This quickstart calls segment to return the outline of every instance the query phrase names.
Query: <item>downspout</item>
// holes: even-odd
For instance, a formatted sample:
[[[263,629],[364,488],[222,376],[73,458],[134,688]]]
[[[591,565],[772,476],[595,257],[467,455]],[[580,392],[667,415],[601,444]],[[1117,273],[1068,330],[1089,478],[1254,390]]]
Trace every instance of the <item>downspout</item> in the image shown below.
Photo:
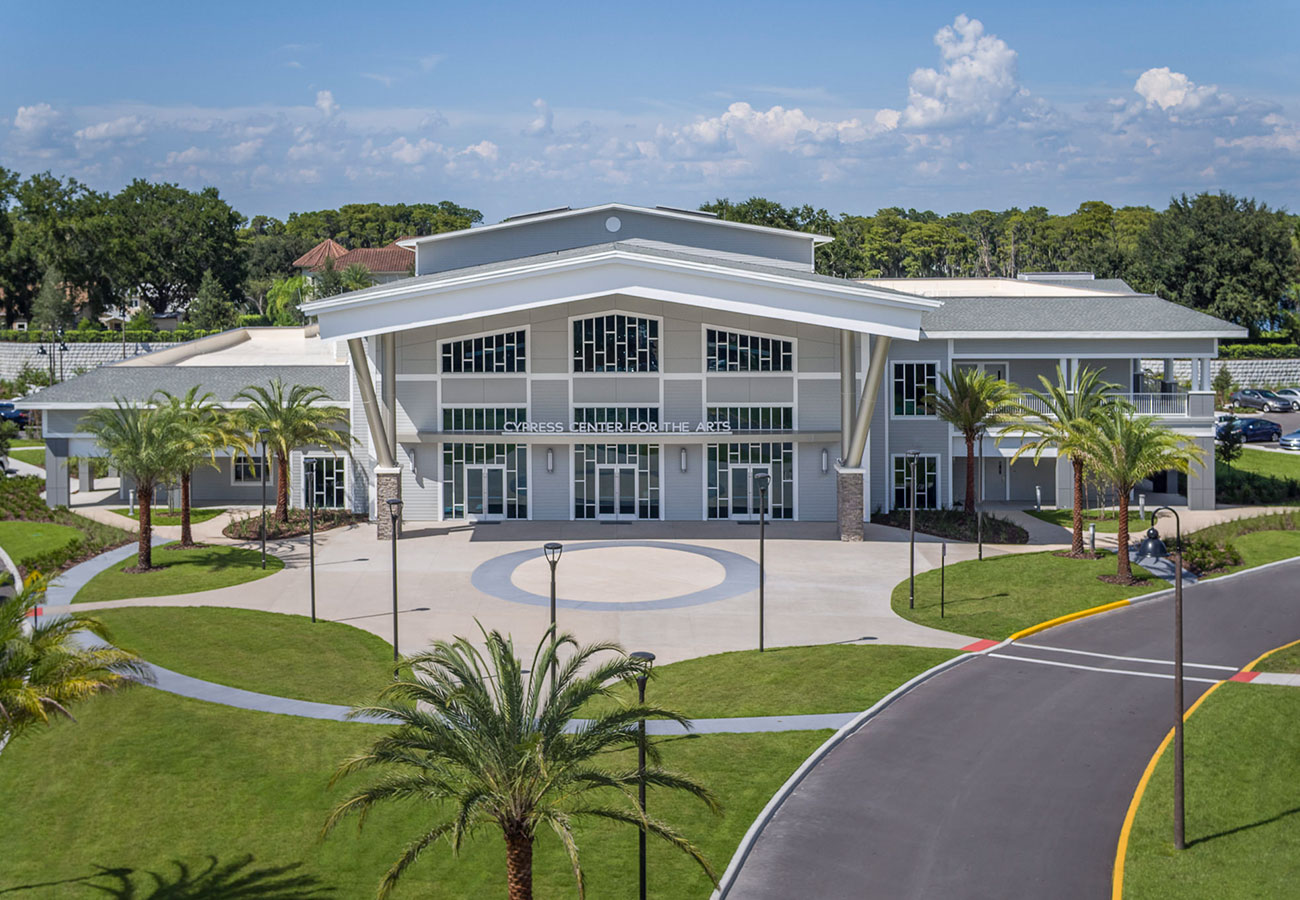
[[[379,467],[396,468],[395,462],[377,399],[366,356],[362,338],[348,338],[348,345],[357,382],[362,394],[362,401],[369,429],[371,433]]]
[[[854,468],[859,467],[866,448],[867,437],[876,402],[882,382],[891,342],[891,338],[884,335],[876,335],[872,343],[870,359],[856,416],[853,423],[852,436],[843,465]]]
[[[840,335],[840,378],[841,404],[840,417],[841,439],[841,459],[848,465],[851,432],[854,420],[855,408],[856,370],[854,354],[855,341],[853,332],[841,328]]]

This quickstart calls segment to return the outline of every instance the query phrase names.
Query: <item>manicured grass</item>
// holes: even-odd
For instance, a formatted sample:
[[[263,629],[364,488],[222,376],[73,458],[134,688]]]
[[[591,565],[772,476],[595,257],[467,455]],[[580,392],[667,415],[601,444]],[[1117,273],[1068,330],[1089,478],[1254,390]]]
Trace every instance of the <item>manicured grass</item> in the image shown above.
[[[62,550],[82,539],[83,533],[73,526],[48,522],[0,521],[0,545],[15,562],[39,555]]]
[[[34,569],[52,575],[81,560],[134,539],[135,535],[123,529],[101,523],[70,512],[65,508],[49,509],[41,497],[43,479],[33,476],[0,478],[0,520],[6,532],[17,537],[8,545],[10,554],[25,573]],[[47,531],[49,525],[68,527],[78,533],[74,539],[65,531]],[[26,539],[28,534],[50,535],[50,539],[31,542]]]
[[[1231,468],[1258,475],[1281,478],[1300,478],[1300,452],[1279,452],[1260,450],[1246,445],[1238,459],[1231,464]]]
[[[151,662],[189,676],[262,693],[326,703],[353,705],[373,699],[374,687],[393,677],[392,646],[371,633],[344,624],[319,621],[313,624],[309,617],[222,607],[125,607],[92,613],[109,627],[114,643],[133,650]]]
[[[173,549],[176,544],[153,548],[152,559],[156,570],[140,573],[128,573],[123,570],[136,564],[134,556],[101,572],[90,580],[74,597],[73,603],[91,602],[190,593],[231,586],[263,578],[283,568],[282,561],[268,554],[266,570],[261,569],[261,556],[258,550],[226,546],[203,546],[190,549]]]
[[[916,609],[908,607],[908,583],[905,579],[894,588],[891,599],[893,611],[913,622],[962,634],[1000,640],[1017,631],[1049,619],[1168,587],[1134,564],[1133,575],[1144,582],[1133,586],[1114,585],[1098,580],[1099,575],[1115,575],[1118,566],[1114,554],[1108,554],[1097,560],[1077,560],[1041,552],[972,560],[949,565],[946,572],[946,618],[940,618],[940,569],[916,575]]]
[[[1118,510],[1090,509],[1083,511],[1083,524],[1086,535],[1089,524],[1096,524],[1096,533],[1118,533]],[[1073,529],[1072,511],[1069,507],[1062,509],[1036,511],[1028,510],[1029,514],[1043,520],[1069,530]],[[1129,527],[1132,534],[1142,534],[1149,527],[1149,523],[1138,515],[1137,506],[1130,508],[1129,519]]]
[[[655,667],[647,688],[648,700],[696,718],[854,712],[864,710],[900,684],[959,653],[951,650],[888,645],[851,645],[841,644],[733,652],[703,657]],[[631,686],[619,690],[629,700],[636,698]]]
[[[151,519],[151,524],[157,526],[181,526],[181,517],[179,511],[171,514],[164,508],[154,510]],[[216,508],[202,507],[200,508],[191,508],[190,520],[193,525],[212,519],[226,511],[222,508]],[[112,512],[130,519],[138,524],[138,510],[133,513],[127,508],[114,508]]]
[[[1231,538],[1231,543],[1240,551],[1242,558],[1242,565],[1234,566],[1206,577],[1211,578],[1276,561],[1293,557],[1300,556],[1300,531],[1260,531]]]
[[[43,447],[34,449],[15,449],[10,451],[9,456],[10,459],[18,460],[35,466],[44,467],[45,459],[45,451]]]
[[[1186,850],[1175,852],[1172,840],[1172,749],[1163,754],[1142,798],[1132,829],[1125,865],[1124,897],[1146,900],[1228,900],[1295,896],[1300,861],[1300,754],[1295,753],[1295,723],[1300,717],[1300,690],[1289,687],[1224,683],[1186,723]]]
[[[321,841],[319,831],[330,807],[366,779],[363,775],[330,789],[327,784],[338,763],[381,733],[378,727],[247,712],[139,688],[121,695],[98,698],[77,707],[78,720],[25,736],[6,748],[0,771],[0,804],[7,828],[0,829],[0,891],[27,885],[52,885],[14,896],[100,896],[85,884],[113,886],[113,897],[197,897],[272,896],[267,887],[290,877],[307,880],[273,895],[295,897],[371,897],[389,864],[430,819],[429,811],[409,802],[373,812],[361,833],[349,822]],[[720,874],[750,823],[782,782],[829,733],[821,732],[688,737],[662,743],[665,764],[696,777],[720,795],[725,815],[717,818],[695,800],[649,791],[648,807],[696,841]],[[483,830],[455,859],[445,844],[433,845],[405,876],[396,898],[505,897],[504,848],[500,834]],[[622,825],[580,825],[577,837],[592,899],[635,897],[637,832]],[[660,900],[708,897],[710,884],[693,862],[652,838],[649,844],[649,894]],[[576,897],[568,861],[550,830],[539,833],[534,861],[537,898]],[[241,890],[220,890],[199,878],[210,856],[252,878]],[[131,870],[117,879],[103,874],[104,868]],[[626,754],[609,760],[611,767],[633,761]],[[297,867],[277,876],[274,867]]]
[[[1300,674],[1300,642],[1273,653],[1260,662],[1255,668],[1259,671],[1293,674]]]

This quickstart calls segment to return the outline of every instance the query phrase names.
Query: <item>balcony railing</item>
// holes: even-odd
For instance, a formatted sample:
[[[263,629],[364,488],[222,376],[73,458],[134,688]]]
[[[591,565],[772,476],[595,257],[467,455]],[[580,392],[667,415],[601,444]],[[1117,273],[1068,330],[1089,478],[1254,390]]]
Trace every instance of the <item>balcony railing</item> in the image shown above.
[[[1126,401],[1133,406],[1136,415],[1149,416],[1171,417],[1188,415],[1188,393],[1117,393],[1107,395]],[[1048,412],[1046,406],[1036,398],[1027,395],[1024,399],[1025,405],[1036,412],[1044,413]]]

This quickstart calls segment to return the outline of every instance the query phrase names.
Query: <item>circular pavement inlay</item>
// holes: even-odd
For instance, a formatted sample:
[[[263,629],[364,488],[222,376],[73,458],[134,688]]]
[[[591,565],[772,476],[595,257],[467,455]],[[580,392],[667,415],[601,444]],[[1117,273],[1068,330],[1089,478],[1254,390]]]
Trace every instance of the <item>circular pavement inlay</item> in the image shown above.
[[[658,541],[606,541],[567,544],[558,566],[558,608],[616,611],[669,609],[714,602],[757,589],[757,565],[745,556],[729,551],[681,543]],[[481,564],[470,577],[476,589],[499,599],[532,605],[549,606],[550,569],[539,548],[511,552]]]

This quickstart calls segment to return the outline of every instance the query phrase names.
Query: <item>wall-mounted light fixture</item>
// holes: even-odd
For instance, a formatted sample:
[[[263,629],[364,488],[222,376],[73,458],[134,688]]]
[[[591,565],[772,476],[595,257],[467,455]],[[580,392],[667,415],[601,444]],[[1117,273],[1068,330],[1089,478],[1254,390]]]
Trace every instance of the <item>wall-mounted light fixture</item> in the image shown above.
[[[829,464],[829,453],[827,448],[823,448],[821,452],[821,470],[824,475],[828,472]]]
[[[683,473],[687,472],[687,449],[683,446],[680,450],[680,469]]]
[[[552,473],[554,470],[554,453],[552,448],[548,448],[546,452],[546,468],[548,473]]]

